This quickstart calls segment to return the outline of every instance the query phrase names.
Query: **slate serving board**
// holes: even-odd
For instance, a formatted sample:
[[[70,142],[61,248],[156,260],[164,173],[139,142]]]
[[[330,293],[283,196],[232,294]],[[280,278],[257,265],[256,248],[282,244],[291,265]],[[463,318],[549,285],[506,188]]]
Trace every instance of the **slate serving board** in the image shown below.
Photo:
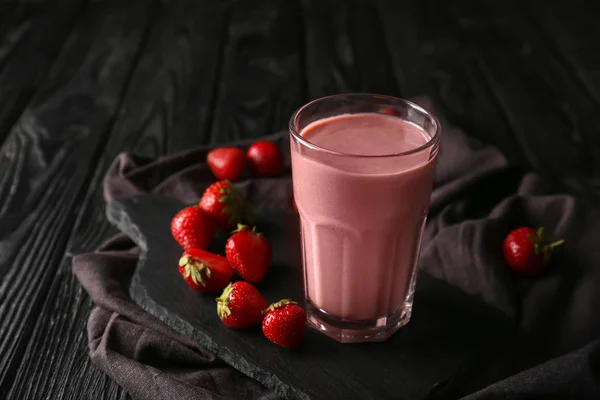
[[[220,322],[216,313],[215,295],[204,295],[190,291],[176,269],[181,250],[170,234],[170,219],[185,205],[173,198],[145,194],[115,200],[107,206],[107,215],[109,220],[138,244],[142,250],[139,263],[130,288],[130,296],[142,307],[176,330],[192,337],[227,363],[290,399],[423,399],[436,386],[451,378],[462,368],[479,361],[510,336],[507,322],[497,313],[450,285],[423,274],[419,276],[412,321],[386,342],[366,344],[341,344],[311,329],[302,348],[293,352],[273,345],[263,338],[259,328],[242,331],[230,330]],[[257,225],[270,241],[274,250],[272,269],[267,279],[257,287],[271,303],[287,296],[302,301],[302,280],[299,243],[299,221],[295,213],[278,209],[259,209],[257,213]],[[226,233],[221,233],[214,241],[214,248],[222,254]]]

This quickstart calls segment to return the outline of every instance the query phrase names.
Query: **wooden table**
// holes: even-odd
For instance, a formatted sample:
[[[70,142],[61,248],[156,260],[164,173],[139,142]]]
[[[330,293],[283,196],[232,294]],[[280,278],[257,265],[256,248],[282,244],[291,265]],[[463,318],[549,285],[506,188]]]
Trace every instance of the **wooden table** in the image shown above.
[[[292,111],[310,99],[329,94],[360,91],[411,97],[429,95],[449,118],[471,134],[498,146],[513,160],[550,177],[560,187],[585,199],[597,200],[600,193],[600,68],[598,6],[592,1],[535,1],[456,0],[452,1],[260,0],[234,1],[82,0],[0,0],[0,339],[0,399],[123,399],[128,395],[92,364],[87,355],[86,321],[92,304],[71,272],[71,255],[92,250],[116,231],[105,221],[101,178],[115,156],[125,150],[155,157],[199,145],[264,135],[286,127]]]

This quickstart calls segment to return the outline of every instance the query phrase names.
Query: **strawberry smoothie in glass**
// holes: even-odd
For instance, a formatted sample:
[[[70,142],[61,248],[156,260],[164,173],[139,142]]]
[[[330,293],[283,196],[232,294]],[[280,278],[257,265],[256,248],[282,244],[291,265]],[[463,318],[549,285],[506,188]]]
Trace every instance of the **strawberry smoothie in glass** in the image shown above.
[[[300,215],[306,304],[310,325],[342,343],[384,341],[410,320],[421,237],[426,219],[440,137],[440,127],[436,118],[420,107],[408,101],[386,96],[363,94],[346,94],[318,99],[300,108],[292,117],[290,123],[292,169],[294,197]]]

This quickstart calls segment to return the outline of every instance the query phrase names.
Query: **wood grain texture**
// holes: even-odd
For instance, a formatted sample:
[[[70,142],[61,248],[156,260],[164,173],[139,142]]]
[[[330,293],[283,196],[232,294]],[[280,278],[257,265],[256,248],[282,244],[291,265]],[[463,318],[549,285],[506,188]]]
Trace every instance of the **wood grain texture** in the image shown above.
[[[382,21],[377,10],[372,1],[362,0],[341,1],[337,0],[304,0],[306,41],[305,47],[307,72],[308,94],[310,99],[345,92],[367,92],[391,95],[401,95],[393,70],[393,66],[382,25]]]
[[[514,140],[522,150],[526,160],[526,165],[562,183],[571,182],[578,186],[585,185],[586,177],[594,170],[593,147],[583,148],[583,136],[591,136],[587,131],[597,131],[597,124],[593,122],[593,115],[597,115],[597,104],[585,94],[576,76],[563,61],[569,59],[569,55],[562,53],[545,33],[541,32],[523,10],[522,4],[517,2],[506,2],[501,5],[492,1],[485,1],[468,8],[460,7],[455,3],[448,3],[453,20],[461,31],[462,42],[477,54],[477,63],[500,111],[509,122]],[[557,15],[556,4],[535,8],[550,10],[550,15]],[[491,47],[496,51],[485,51]]]
[[[14,3],[0,2],[0,38],[3,49],[9,39],[7,36],[7,34],[11,29],[16,21],[22,21],[23,16],[24,12],[24,7],[19,7]],[[2,50],[0,54],[3,54],[1,59],[6,60],[6,50]]]
[[[39,88],[8,137],[0,153],[0,170],[4,172],[0,180],[0,239],[0,246],[4,249],[0,255],[0,320],[7,321],[0,326],[0,351],[3,355],[0,365],[0,394],[6,394],[13,385],[15,376],[25,373],[31,375],[31,371],[19,371],[17,367],[49,293],[73,226],[81,202],[98,156],[98,150],[103,148],[115,114],[121,102],[123,88],[137,59],[139,46],[144,37],[146,22],[151,14],[147,2],[139,0],[125,3],[114,1],[94,3],[85,11],[46,78],[45,84]],[[31,398],[28,394],[43,382],[30,380],[25,394],[21,393],[15,398]],[[41,357],[39,352],[36,358],[60,357],[55,353]],[[63,336],[59,334],[49,340],[63,341]],[[139,23],[132,26],[131,19],[136,19]],[[67,324],[59,329],[68,329]]]
[[[72,273],[70,255],[94,250],[103,241],[117,232],[105,219],[105,210],[102,192],[102,178],[113,159],[122,151],[133,151],[138,154],[155,157],[204,143],[208,139],[207,128],[210,124],[210,110],[212,103],[222,37],[224,18],[223,10],[204,3],[191,1],[162,4],[154,13],[155,17],[141,56],[133,73],[114,127],[98,161],[67,247],[67,255],[63,260],[52,283],[48,299],[42,310],[11,392],[12,397],[16,399],[25,394],[30,398],[117,399],[123,398],[127,395],[101,371],[90,363],[87,347],[86,323],[92,304]],[[38,358],[44,352],[52,356],[52,362],[62,366],[62,370],[48,368],[48,360]]]
[[[229,3],[227,13],[229,21],[224,47],[217,99],[214,112],[214,122],[211,129],[211,143],[262,136],[272,133],[276,130],[285,129],[294,110],[302,105],[304,98],[304,71],[301,51],[303,40],[302,8],[297,0],[282,1],[276,0],[256,0],[258,1]]]
[[[434,100],[439,111],[470,134],[486,142],[498,145],[514,159],[520,159],[520,147],[512,140],[502,140],[510,134],[510,125],[499,112],[477,62],[477,54],[472,47],[466,46],[456,23],[450,16],[447,2],[438,2],[427,0],[416,2],[397,2],[386,0],[376,0],[377,7],[383,22],[389,49],[393,60],[397,78],[401,86],[406,88],[406,96],[429,96]],[[467,1],[461,1],[462,8],[469,6]],[[487,16],[482,16],[481,24],[485,25]]]
[[[600,169],[597,113],[600,106],[600,59],[593,38],[600,35],[593,0],[507,2],[459,0],[453,2],[376,0],[326,1],[309,0],[225,2],[209,0],[163,1],[152,17],[153,1],[89,1],[85,0],[0,0],[0,142],[5,141],[0,151],[0,387],[0,398],[123,399],[127,395],[88,361],[85,324],[92,305],[70,273],[70,254],[88,251],[114,232],[104,220],[99,181],[109,163],[120,150],[132,150],[152,157],[195,145],[259,136],[285,127],[292,111],[310,98],[345,91],[370,91],[405,96],[427,95],[433,97],[446,115],[472,135],[497,145],[512,159],[552,177],[580,196],[598,196]]]
[[[594,50],[594,40],[585,39],[600,37],[600,26],[598,22],[598,11],[583,12],[579,10],[598,10],[598,4],[591,1],[582,0],[556,3],[553,8],[543,7],[543,3],[536,0],[527,5],[525,15],[527,22],[533,26],[547,45],[555,60],[554,72],[561,75],[559,80],[561,93],[565,96],[560,108],[562,120],[560,126],[562,135],[567,135],[572,147],[576,147],[581,153],[575,164],[576,168],[572,176],[565,176],[565,184],[571,187],[580,195],[590,193],[596,197],[600,196],[600,141],[597,141],[599,124],[597,116],[600,111],[600,53]]]
[[[63,45],[68,34],[74,25],[86,0],[53,0],[46,3],[43,7],[23,4],[9,3],[0,3],[0,144],[27,104],[37,86],[43,79]]]
[[[426,95],[432,97],[449,119],[472,135],[497,146],[513,161],[520,163],[526,169],[532,168],[580,196],[589,196],[594,194],[598,167],[593,154],[598,154],[592,132],[598,129],[594,120],[595,100],[593,56],[588,56],[588,65],[584,67],[582,62],[572,61],[569,68],[564,61],[573,59],[560,28],[566,22],[549,19],[567,11],[566,2],[548,4],[539,2],[524,10],[520,2],[474,2],[466,0],[442,3],[427,1],[401,3],[385,0],[376,0],[377,6],[381,16],[400,85],[406,87],[410,96]],[[535,25],[551,20],[546,32]],[[582,13],[570,12],[573,17],[582,18]],[[556,41],[562,43],[562,51]]]
[[[46,302],[41,310],[40,315],[14,377],[10,390],[4,399],[73,399],[105,399],[124,400],[128,395],[102,371],[92,364],[88,356],[87,345],[86,321],[93,304],[81,289],[79,283],[69,276],[70,262],[64,262],[51,283]]]

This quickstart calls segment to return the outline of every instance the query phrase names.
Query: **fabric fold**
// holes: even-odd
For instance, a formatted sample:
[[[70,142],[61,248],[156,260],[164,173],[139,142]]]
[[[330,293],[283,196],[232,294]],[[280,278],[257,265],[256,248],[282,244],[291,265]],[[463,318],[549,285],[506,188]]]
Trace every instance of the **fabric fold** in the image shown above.
[[[442,120],[444,130],[438,160],[429,216],[424,235],[420,266],[425,272],[475,296],[513,320],[520,340],[484,365],[473,366],[457,373],[456,377],[432,390],[431,398],[491,399],[506,396],[525,398],[596,398],[599,394],[600,353],[598,346],[600,322],[595,313],[600,309],[600,211],[568,195],[552,192],[552,185],[535,174],[522,172],[493,147],[482,144]],[[226,365],[203,350],[201,345],[171,329],[130,300],[127,294],[129,282],[136,266],[139,250],[129,238],[121,235],[111,239],[93,253],[73,257],[73,271],[95,304],[88,321],[88,338],[91,359],[136,399],[279,399],[276,394]],[[123,153],[115,159],[104,179],[105,200],[146,192],[171,196],[189,204],[197,202],[204,190],[214,179],[204,161],[210,147],[202,147],[156,159],[151,159]],[[513,274],[503,265],[500,248],[504,236],[512,229],[522,225],[542,226],[567,241],[547,270],[537,278],[522,278]],[[279,133],[266,138],[278,144],[286,156],[287,172],[280,178],[243,180],[237,184],[251,202],[271,207],[293,207],[287,133]],[[253,141],[234,144],[244,148]]]

